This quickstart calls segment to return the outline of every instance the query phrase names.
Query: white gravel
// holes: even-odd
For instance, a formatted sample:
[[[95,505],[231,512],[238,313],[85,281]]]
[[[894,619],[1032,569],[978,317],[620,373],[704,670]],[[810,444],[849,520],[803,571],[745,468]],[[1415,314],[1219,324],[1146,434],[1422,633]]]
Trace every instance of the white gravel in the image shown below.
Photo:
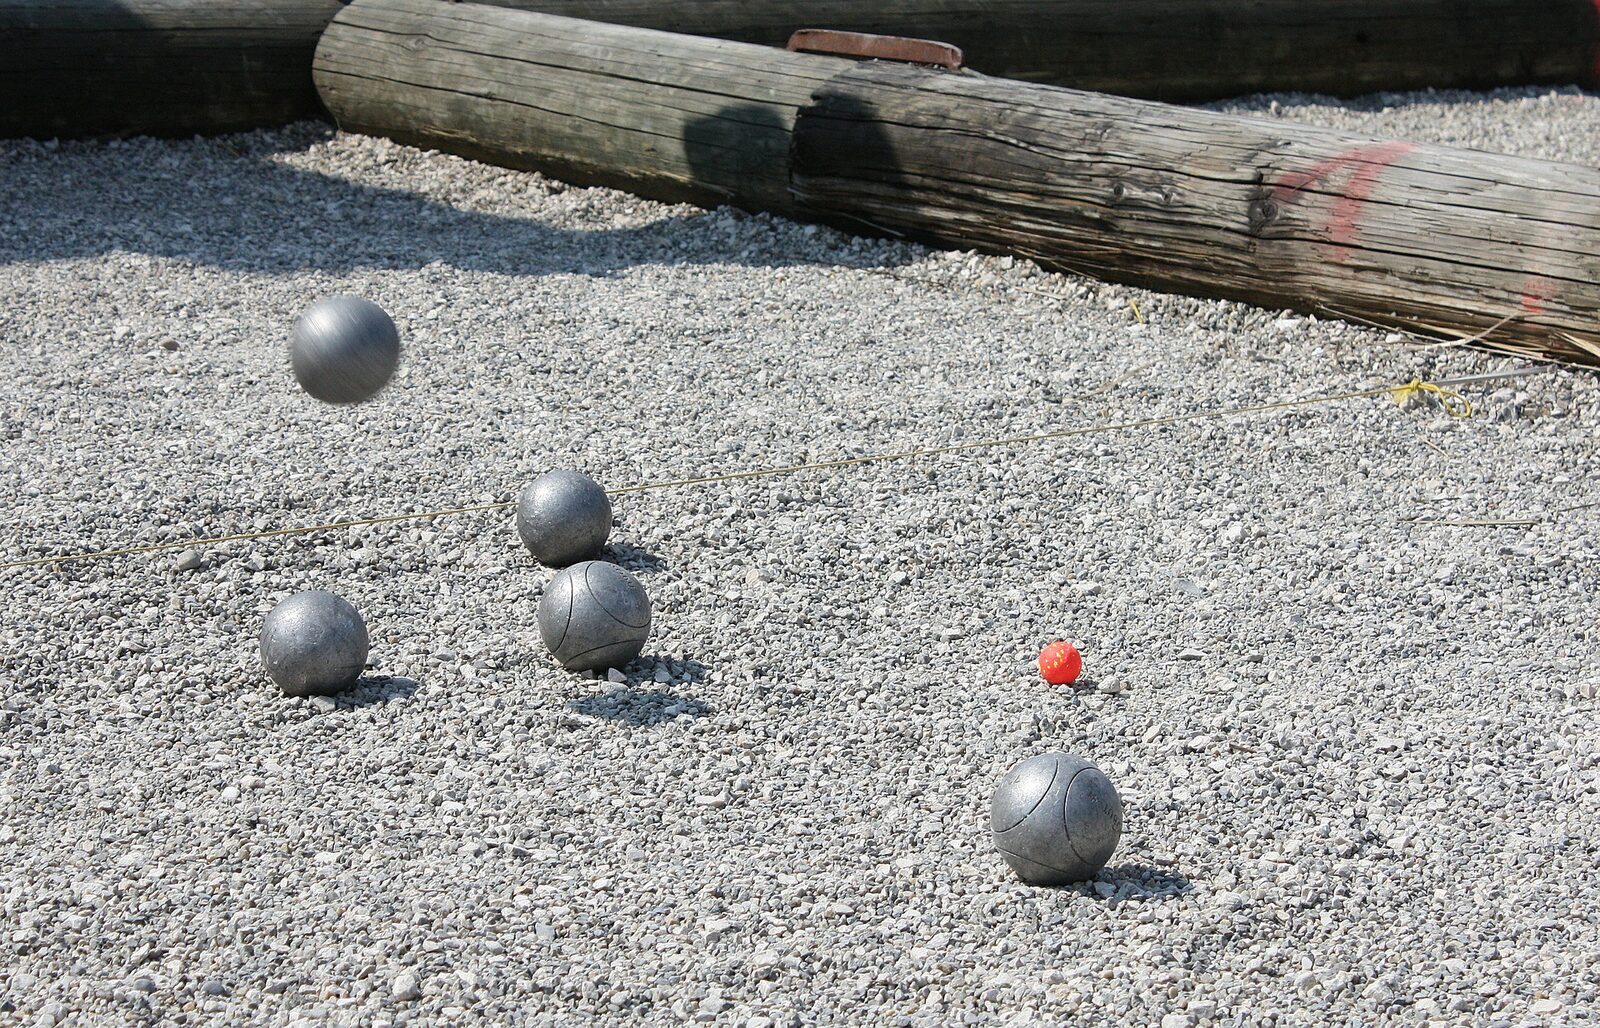
[[[0,1019],[32,1023],[571,1023],[584,1020],[774,1024],[1593,1023],[1600,1000],[1600,773],[1596,708],[1600,508],[1594,469],[1600,398],[1593,374],[1557,371],[1464,388],[1479,410],[1470,420],[1378,397],[1289,412],[618,498],[618,555],[652,590],[658,627],[642,662],[599,680],[567,676],[539,648],[533,613],[546,573],[524,557],[507,511],[0,574]],[[1002,260],[868,241],[768,218],[664,206],[302,125],[216,141],[0,145],[0,560],[509,498],[536,471],[577,466],[611,486],[1498,370],[1510,362],[1454,350],[1419,350],[1358,327],[1094,284]],[[1015,761],[1049,747],[1084,753],[1114,777],[1128,810],[1114,865],[1084,888],[1041,891],[1012,880],[987,839],[988,789]],[[1555,158],[1600,160],[1600,97],[1566,90],[1331,102],[1288,97],[1244,103],[1298,118]],[[287,365],[287,331],[300,308],[331,291],[370,295],[394,314],[407,345],[402,374],[374,403],[325,408],[298,392]],[[360,692],[336,702],[275,696],[254,652],[262,613],[290,590],[338,590],[367,616],[375,668]],[[1039,646],[1060,635],[1083,645],[1087,683],[1077,691],[1043,686],[1032,667]]]

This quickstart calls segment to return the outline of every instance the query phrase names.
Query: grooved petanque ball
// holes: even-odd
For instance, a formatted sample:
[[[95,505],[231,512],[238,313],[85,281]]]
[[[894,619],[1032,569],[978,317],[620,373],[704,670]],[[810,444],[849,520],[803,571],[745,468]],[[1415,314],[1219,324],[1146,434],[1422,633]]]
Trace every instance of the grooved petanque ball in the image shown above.
[[[368,632],[360,614],[348,601],[330,592],[315,590],[296,593],[281,601],[265,618],[260,638],[261,657],[269,677],[289,696],[308,696],[337,692],[354,684],[364,669],[369,650]]]
[[[320,299],[304,312],[294,326],[291,343],[293,373],[304,390],[318,400],[335,404],[353,404],[372,398],[388,383],[398,364],[400,352],[399,334],[390,316],[378,305],[360,297],[341,295]]]
[[[1123,806],[1112,782],[1091,763],[1073,755],[1057,752],[1030,757],[1017,765],[996,787],[991,804],[992,837],[1004,860],[1023,881],[1038,885],[1057,885],[1085,881],[1095,876],[1114,852],[1121,835]]]
[[[538,609],[540,637],[558,661],[569,670],[581,671],[623,666],[640,654],[651,624],[650,600],[644,587],[634,575],[616,565],[599,561],[587,561],[570,566],[556,575],[541,597]]]
[[[561,567],[596,557],[608,538],[612,525],[612,508],[604,487],[588,476],[572,470],[556,470],[539,476],[524,489],[518,500],[516,522],[523,543],[538,561],[546,566]]]

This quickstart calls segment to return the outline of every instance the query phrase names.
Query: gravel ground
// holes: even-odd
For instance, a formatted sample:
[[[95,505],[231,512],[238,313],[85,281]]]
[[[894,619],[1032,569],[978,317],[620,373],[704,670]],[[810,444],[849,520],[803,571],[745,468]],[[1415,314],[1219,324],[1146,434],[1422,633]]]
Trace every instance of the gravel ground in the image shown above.
[[[540,649],[534,611],[547,573],[521,552],[509,515],[467,515],[6,573],[0,652],[0,1003],[22,1023],[840,1023],[1592,1023],[1600,1014],[1596,665],[1600,508],[1593,476],[1600,398],[1593,374],[1551,370],[1467,388],[1475,417],[1378,399],[619,498],[615,555],[651,589],[657,625],[644,659],[608,679],[563,674]],[[539,470],[575,466],[617,485],[1352,390],[1421,376],[1483,375],[1511,362],[1314,319],[1101,285],[1007,261],[870,241],[769,218],[660,205],[308,126],[212,141],[0,145],[0,487],[4,559],[506,499]],[[1014,881],[987,838],[989,788],[1018,759],[1057,747],[1094,759],[1122,789],[1127,830],[1111,866],[1091,885],[1049,891]],[[1294,118],[1554,158],[1600,161],[1600,97],[1567,90],[1387,97],[1351,105],[1287,96],[1237,104]],[[369,295],[393,312],[407,345],[402,375],[376,401],[351,409],[323,407],[297,391],[286,362],[287,331],[299,309],[333,290]],[[373,635],[372,674],[338,702],[276,696],[254,652],[262,614],[292,589],[338,590],[364,611]],[[1043,686],[1031,667],[1040,645],[1062,635],[1083,645],[1087,679],[1077,690]]]

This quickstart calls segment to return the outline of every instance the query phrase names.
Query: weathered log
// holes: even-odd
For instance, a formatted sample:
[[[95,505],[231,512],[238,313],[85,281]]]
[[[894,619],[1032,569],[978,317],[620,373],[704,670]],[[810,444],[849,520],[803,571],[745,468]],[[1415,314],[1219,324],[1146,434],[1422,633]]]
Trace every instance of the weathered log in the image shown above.
[[[1462,336],[1484,333],[1494,345],[1600,364],[1600,171],[1580,166],[1404,142],[1055,88],[878,63],[858,65],[829,81],[796,120],[792,172],[793,197],[804,208],[935,243],[1026,255],[1044,264],[1122,282]]]
[[[942,40],[964,49],[969,67],[986,74],[1145,98],[1179,101],[1215,99],[1265,91],[1304,91],[1346,96],[1382,90],[1487,87],[1537,83],[1600,84],[1600,9],[1593,0],[1062,0],[525,0],[489,0],[524,10],[782,47],[795,29],[824,28]]]
[[[526,169],[539,170],[576,184],[613,186],[656,199],[795,213],[789,194],[788,161],[795,114],[828,78],[854,67],[854,62],[742,44],[535,14],[477,4],[444,4],[434,0],[359,0],[340,12],[319,43],[313,75],[323,100],[342,128]]]
[[[323,115],[309,71],[316,40],[343,0],[0,0],[0,136],[71,137],[146,134],[173,136],[242,130]]]
[[[779,52],[760,47],[435,0],[357,0],[337,16],[318,48],[315,80],[341,126],[588,183],[610,184],[649,196],[810,216],[950,245],[1013,253],[1098,277],[1462,336],[1490,329],[1490,343],[1600,363],[1600,170],[1376,138],[939,70]]]

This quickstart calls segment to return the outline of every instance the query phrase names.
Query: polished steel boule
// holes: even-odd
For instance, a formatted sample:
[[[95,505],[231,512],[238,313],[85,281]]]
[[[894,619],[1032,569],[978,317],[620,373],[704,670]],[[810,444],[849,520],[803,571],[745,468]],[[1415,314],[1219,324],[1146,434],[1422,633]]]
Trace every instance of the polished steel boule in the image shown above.
[[[538,609],[539,630],[544,643],[563,666],[574,672],[624,666],[640,654],[651,625],[650,599],[643,585],[634,575],[616,565],[600,561],[587,561],[570,566],[556,575],[541,597]]]
[[[516,519],[518,532],[524,544],[537,560],[546,566],[561,567],[596,557],[608,538],[612,525],[612,508],[604,487],[588,476],[572,470],[556,470],[539,476],[524,489],[518,500]]]
[[[1023,881],[1039,885],[1057,885],[1091,880],[1111,857],[1121,837],[1123,807],[1114,785],[1096,766],[1077,756],[1056,752],[1030,757],[1019,764],[996,786],[991,805],[992,837],[1004,860]]]
[[[319,400],[335,404],[352,404],[372,398],[387,384],[397,367],[401,350],[397,328],[387,313],[374,302],[355,296],[341,295],[320,299],[304,312],[294,326],[291,343],[292,371],[305,392]]]
[[[295,593],[282,601],[266,615],[260,637],[260,653],[268,675],[287,696],[309,696],[336,692],[355,684],[364,669],[369,650],[369,636],[362,616],[349,602],[330,592],[314,590]]]

